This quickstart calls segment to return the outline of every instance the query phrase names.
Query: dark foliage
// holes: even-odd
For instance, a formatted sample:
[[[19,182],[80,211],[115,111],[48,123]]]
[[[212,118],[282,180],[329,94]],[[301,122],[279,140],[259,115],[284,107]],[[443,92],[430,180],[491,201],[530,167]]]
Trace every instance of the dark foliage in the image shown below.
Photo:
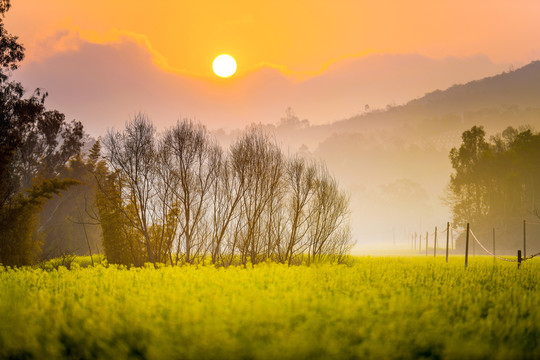
[[[24,56],[24,48],[18,41],[17,37],[10,34],[5,30],[2,18],[0,18],[0,261],[6,265],[22,265],[31,263],[38,251],[40,243],[37,228],[39,221],[39,213],[46,201],[77,182],[67,179],[61,180],[61,175],[68,163],[69,159],[78,154],[82,145],[83,129],[81,122],[73,121],[68,124],[63,114],[55,110],[46,110],[45,103],[47,94],[38,89],[29,97],[25,97],[25,90],[21,83],[9,81],[9,72],[15,70]],[[10,6],[10,1],[0,0],[0,15],[3,16]]]
[[[515,250],[521,245],[523,220],[537,221],[540,209],[540,166],[537,162],[540,157],[540,134],[525,127],[518,130],[510,127],[486,142],[484,128],[475,126],[462,134],[463,142],[459,149],[453,148],[449,154],[455,172],[451,176],[449,187],[449,201],[452,207],[455,223],[462,225],[470,222],[478,233],[491,234],[493,228],[496,228],[498,241],[503,247]],[[530,228],[531,239],[540,235],[539,229]]]

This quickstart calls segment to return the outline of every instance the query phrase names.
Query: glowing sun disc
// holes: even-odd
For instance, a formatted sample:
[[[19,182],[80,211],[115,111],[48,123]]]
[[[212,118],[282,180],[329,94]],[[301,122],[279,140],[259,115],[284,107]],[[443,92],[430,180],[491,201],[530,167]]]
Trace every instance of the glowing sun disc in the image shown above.
[[[213,68],[214,72],[217,76],[225,78],[233,75],[236,71],[237,66],[236,62],[233,57],[223,54],[215,58],[213,64]]]

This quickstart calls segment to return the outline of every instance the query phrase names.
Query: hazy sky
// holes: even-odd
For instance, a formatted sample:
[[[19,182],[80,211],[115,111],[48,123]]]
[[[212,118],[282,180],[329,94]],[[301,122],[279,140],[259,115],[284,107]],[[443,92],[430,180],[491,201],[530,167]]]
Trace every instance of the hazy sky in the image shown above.
[[[7,21],[9,28],[27,44],[29,57],[42,57],[70,47],[67,43],[42,49],[39,45],[58,32],[68,29],[76,32],[84,39],[94,43],[118,42],[120,36],[131,37],[145,44],[160,66],[192,76],[212,76],[211,65],[213,58],[223,52],[233,55],[239,63],[239,72],[244,73],[263,64],[269,64],[296,74],[307,74],[324,69],[325,65],[343,57],[363,55],[371,53],[418,53],[432,57],[486,55],[496,62],[528,61],[538,56],[540,49],[540,28],[538,24],[540,2],[536,0],[456,0],[452,1],[424,0],[406,1],[321,0],[229,1],[189,1],[167,0],[156,1],[124,0],[51,0],[47,1],[15,0]]]
[[[498,73],[512,64],[518,66],[540,57],[540,0],[373,1],[346,0],[254,1],[226,1],[52,0],[46,1],[14,0],[5,20],[8,30],[19,36],[26,48],[27,58],[15,76],[29,87],[41,87],[50,92],[49,105],[65,112],[68,117],[79,119],[92,134],[99,135],[108,126],[121,126],[133,112],[146,111],[159,125],[173,122],[180,116],[194,117],[212,127],[236,127],[251,122],[276,122],[289,105],[313,123],[327,123],[357,114],[369,103],[372,109],[394,103],[399,104],[432,90]],[[230,79],[221,79],[213,75],[211,67],[214,56],[227,53],[237,58],[238,73]]]
[[[39,87],[49,91],[48,106],[66,114],[67,118],[81,120],[87,132],[97,137],[112,127],[121,129],[132,114],[145,111],[159,128],[170,126],[180,117],[191,117],[212,128],[237,128],[252,122],[277,123],[290,106],[301,119],[307,118],[313,124],[329,123],[362,113],[368,104],[370,109],[383,108],[389,104],[401,104],[435,90],[496,74],[540,58],[540,0],[394,0],[365,1],[361,0],[188,1],[172,0],[151,1],[127,0],[14,0],[5,20],[7,30],[18,36],[26,48],[26,58],[14,75],[28,89]],[[441,169],[439,181],[399,171],[400,157],[380,161],[380,170],[372,168],[366,173],[355,158],[346,167],[348,186],[354,190],[351,201],[356,223],[355,238],[373,240],[377,231],[391,239],[386,211],[378,216],[371,203],[384,210],[393,199],[378,198],[374,189],[417,188],[428,195],[422,217],[416,214],[405,221],[423,226],[447,222],[449,215],[439,202],[450,170],[446,153],[442,152],[436,160],[408,157],[407,169]],[[238,73],[227,79],[217,78],[212,71],[212,60],[222,52],[236,57]],[[339,164],[331,163],[330,167],[339,173]],[[369,167],[374,156],[364,156]],[[400,213],[412,211],[394,206]],[[294,139],[303,144],[310,139]],[[408,206],[410,198],[400,201]]]

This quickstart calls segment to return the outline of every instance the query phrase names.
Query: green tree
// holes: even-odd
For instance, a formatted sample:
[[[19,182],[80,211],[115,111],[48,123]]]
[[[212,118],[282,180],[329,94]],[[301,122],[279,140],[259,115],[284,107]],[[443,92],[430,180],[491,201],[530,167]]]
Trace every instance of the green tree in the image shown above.
[[[25,90],[19,82],[8,81],[10,73],[18,67],[18,63],[24,58],[24,49],[16,37],[8,33],[4,27],[3,18],[10,6],[9,0],[0,0],[0,235],[0,259],[5,264],[21,265],[29,263],[34,257],[39,243],[35,229],[39,222],[38,215],[46,201],[59,192],[76,183],[70,179],[61,180],[60,175],[71,157],[79,153],[82,144],[83,128],[80,122],[67,123],[64,115],[57,111],[48,111],[45,106],[46,94],[37,89],[31,96],[25,98]]]
[[[44,203],[54,195],[78,182],[71,180],[48,179],[40,181],[31,187],[25,194],[20,193],[6,206],[0,209],[0,264],[11,266],[18,266],[31,264],[39,253],[41,244],[40,238],[36,234],[37,226],[39,222],[39,213]]]
[[[17,69],[19,62],[23,60],[24,56],[24,47],[19,43],[17,37],[8,33],[4,26],[3,18],[10,7],[10,0],[0,0],[0,83],[6,81],[8,77],[7,72]]]
[[[463,226],[467,223],[472,223],[476,233],[491,233],[493,227],[498,231],[497,237],[502,246],[513,250],[521,245],[523,220],[533,219],[540,214],[540,166],[537,161],[540,156],[540,133],[536,133],[526,127],[517,130],[510,127],[486,141],[483,127],[475,127],[463,133],[463,142],[459,149],[451,149],[450,157],[454,171],[450,178],[448,199],[454,215],[454,222]],[[536,227],[528,230],[530,238],[540,235]]]
[[[144,241],[133,226],[129,222],[126,218],[127,211],[122,204],[120,180],[117,174],[108,173],[104,163],[100,163],[96,170],[97,174],[101,177],[99,190],[96,194],[96,203],[99,213],[99,219],[102,231],[102,245],[108,262],[117,264],[141,266],[148,259],[145,255]]]
[[[115,213],[119,212],[129,224],[130,228],[135,229],[142,239],[146,257],[150,262],[155,263],[160,260],[154,246],[155,242],[151,236],[151,228],[153,224],[157,224],[161,219],[160,208],[156,202],[158,198],[156,194],[155,181],[157,177],[155,172],[156,160],[155,128],[149,119],[144,115],[138,114],[133,120],[127,123],[125,131],[108,133],[104,140],[105,154],[106,163],[113,176],[108,183],[113,187],[108,193],[103,193],[111,200],[110,205],[115,207]],[[103,185],[100,190],[107,190]]]
[[[462,135],[462,144],[459,149],[453,148],[450,152],[450,160],[455,172],[451,175],[450,186],[450,200],[454,214],[454,221],[462,226],[467,222],[474,222],[486,214],[485,191],[485,177],[479,165],[489,147],[485,139],[485,132],[483,127],[474,126],[469,130],[465,131]]]

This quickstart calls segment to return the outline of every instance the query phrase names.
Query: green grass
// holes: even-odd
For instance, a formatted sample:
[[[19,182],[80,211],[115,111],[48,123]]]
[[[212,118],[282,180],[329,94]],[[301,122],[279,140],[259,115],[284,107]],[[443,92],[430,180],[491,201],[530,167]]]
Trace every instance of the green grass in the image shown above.
[[[492,258],[475,257],[471,259],[469,269],[463,269],[463,257],[453,257],[448,265],[442,258],[406,257],[356,257],[351,265],[288,266],[264,263],[253,268],[176,267],[119,269],[115,268],[73,266],[71,272],[61,266],[58,270],[29,269],[0,271],[0,358],[81,358],[218,359],[365,359],[415,359],[419,358],[448,359],[534,359],[540,354],[540,260],[526,261],[518,271],[515,263],[497,262],[494,267]]]

